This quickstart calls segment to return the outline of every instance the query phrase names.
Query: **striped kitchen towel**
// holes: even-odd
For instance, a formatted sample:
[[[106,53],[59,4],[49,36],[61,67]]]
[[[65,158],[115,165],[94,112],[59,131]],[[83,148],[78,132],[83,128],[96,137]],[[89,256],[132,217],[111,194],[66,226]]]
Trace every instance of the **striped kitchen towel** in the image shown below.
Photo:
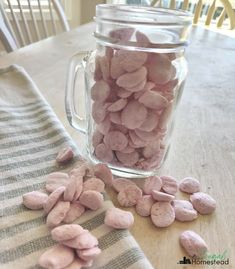
[[[22,206],[22,194],[43,188],[45,175],[54,171],[58,171],[55,160],[58,150],[67,144],[74,148],[78,160],[82,160],[75,145],[50,107],[40,94],[35,85],[23,68],[14,65],[0,71],[0,201],[0,257],[1,269],[39,268],[37,261],[40,255],[47,249],[55,244],[51,238],[49,231],[46,226],[42,211],[31,211]],[[112,230],[103,224],[106,209],[113,206],[112,202],[107,199],[101,209],[95,212],[86,212],[77,222],[97,236],[102,253],[95,262],[93,269],[154,269],[151,265],[130,233],[125,230]]]

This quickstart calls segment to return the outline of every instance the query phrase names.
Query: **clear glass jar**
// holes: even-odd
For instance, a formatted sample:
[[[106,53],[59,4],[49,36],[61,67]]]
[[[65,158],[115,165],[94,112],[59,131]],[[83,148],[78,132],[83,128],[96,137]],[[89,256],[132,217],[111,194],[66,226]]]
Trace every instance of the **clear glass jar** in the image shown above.
[[[187,73],[187,63],[184,57],[184,52],[188,42],[188,37],[191,26],[191,16],[188,12],[167,9],[124,5],[97,5],[95,18],[96,28],[94,35],[96,42],[96,50],[88,53],[81,62],[81,54],[75,55],[71,61],[68,76],[66,94],[66,110],[69,122],[74,127],[87,135],[87,152],[90,160],[95,163],[100,162],[106,162],[116,175],[130,177],[143,177],[155,174],[166,158],[168,151],[174,123],[176,109],[182,93]],[[81,88],[76,86],[76,76],[81,70],[85,73],[85,118],[81,119],[76,112],[77,107],[81,106],[81,101],[78,97]]]

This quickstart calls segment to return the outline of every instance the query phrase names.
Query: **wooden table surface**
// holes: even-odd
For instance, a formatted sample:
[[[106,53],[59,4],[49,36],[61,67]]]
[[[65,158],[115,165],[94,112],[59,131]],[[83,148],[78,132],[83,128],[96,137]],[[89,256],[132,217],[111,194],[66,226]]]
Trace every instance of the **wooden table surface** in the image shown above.
[[[230,261],[230,265],[224,266],[195,266],[197,268],[235,268],[235,205],[234,201],[235,187],[235,39],[231,38],[197,27],[192,29],[191,44],[187,51],[187,56],[189,64],[189,73],[184,93],[180,104],[169,157],[159,173],[164,174],[170,174],[180,179],[186,176],[192,176],[200,179],[202,190],[213,196],[217,202],[217,209],[215,213],[209,216],[200,216],[196,221],[189,223],[176,222],[168,228],[160,229],[153,226],[149,218],[143,218],[135,215],[135,226],[130,230],[155,268],[160,269],[191,268],[193,265],[177,265],[178,261],[184,256],[184,252],[180,247],[178,242],[179,234],[186,229],[191,229],[199,233],[209,245],[209,253],[218,254],[226,251]],[[84,152],[84,137],[70,127],[65,116],[64,103],[64,93],[68,61],[71,56],[77,52],[95,48],[95,41],[91,34],[94,29],[94,24],[88,24],[66,33],[28,46],[10,54],[0,57],[0,68],[14,63],[23,66],[31,76],[81,150]],[[112,200],[117,206],[115,194],[111,193]],[[188,199],[187,195],[178,194],[179,197]]]

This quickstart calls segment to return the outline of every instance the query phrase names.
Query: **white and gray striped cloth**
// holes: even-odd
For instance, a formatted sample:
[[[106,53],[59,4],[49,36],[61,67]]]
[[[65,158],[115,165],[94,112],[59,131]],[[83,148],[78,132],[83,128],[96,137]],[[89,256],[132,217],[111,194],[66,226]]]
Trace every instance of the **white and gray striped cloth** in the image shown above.
[[[59,169],[55,164],[55,158],[58,151],[64,145],[70,145],[75,149],[78,160],[79,153],[71,139],[47,103],[40,94],[35,85],[23,68],[14,65],[4,69],[0,69],[0,201],[0,259],[1,269],[39,268],[37,261],[40,255],[48,248],[55,244],[45,224],[45,218],[41,211],[31,211],[22,206],[22,194],[43,188],[45,175]],[[130,233],[125,230],[112,230],[103,224],[104,217],[106,209],[114,205],[107,198],[102,209],[95,212],[87,212],[77,222],[97,236],[99,240],[99,246],[103,251],[92,268],[107,269],[154,269],[149,262]]]

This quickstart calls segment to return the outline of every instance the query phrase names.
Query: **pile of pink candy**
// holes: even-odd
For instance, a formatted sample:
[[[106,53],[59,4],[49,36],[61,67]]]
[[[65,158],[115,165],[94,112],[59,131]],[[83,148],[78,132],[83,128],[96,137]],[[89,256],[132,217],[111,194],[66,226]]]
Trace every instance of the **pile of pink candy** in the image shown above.
[[[164,139],[167,133],[167,127],[173,107],[173,102],[175,98],[178,81],[176,77],[176,69],[172,62],[175,58],[174,53],[150,53],[139,51],[124,50],[105,47],[106,52],[104,56],[96,55],[96,68],[94,74],[95,83],[91,90],[91,97],[93,101],[92,110],[92,116],[95,123],[95,129],[93,135],[93,145],[96,158],[102,161],[137,169],[150,170],[160,166],[166,146]],[[148,39],[143,33],[137,32],[135,33],[137,44],[148,43]],[[129,30],[128,35],[123,35],[126,40],[131,38],[133,31]],[[123,34],[119,31],[118,33],[113,32],[113,34]]]
[[[198,180],[191,177],[184,178],[179,185],[176,179],[171,176],[153,176],[145,179],[143,187],[143,190],[130,180],[122,178],[116,178],[113,182],[113,187],[118,193],[117,197],[119,204],[123,207],[128,207],[135,206],[137,214],[144,217],[151,216],[151,219],[154,225],[158,227],[168,227],[173,223],[175,219],[182,222],[188,221],[192,221],[198,217],[197,211],[198,212],[203,215],[210,214],[215,210],[216,204],[215,200],[207,194],[200,191],[200,185]],[[184,200],[178,200],[174,198],[179,188],[183,192],[190,194],[190,201]]]
[[[44,268],[59,269],[86,268],[92,266],[94,258],[98,256],[101,252],[98,246],[98,241],[90,232],[75,224],[70,224],[76,220],[87,210],[96,210],[102,207],[104,199],[102,193],[105,193],[105,185],[112,187],[118,192],[117,199],[122,207],[128,207],[135,206],[138,214],[145,217],[150,216],[154,225],[158,227],[166,227],[172,224],[175,219],[179,221],[191,221],[197,218],[197,211],[201,214],[210,214],[215,210],[216,206],[215,200],[207,194],[200,192],[200,185],[197,179],[189,177],[182,180],[179,185],[173,177],[169,176],[153,176],[145,179],[144,184],[142,189],[136,185],[133,181],[123,178],[114,178],[109,168],[104,164],[100,163],[93,166],[82,164],[72,169],[69,173],[55,172],[46,176],[46,190],[49,194],[42,191],[34,191],[23,195],[23,204],[28,208],[34,210],[43,209],[47,217],[47,225],[51,230],[52,238],[60,244],[44,253],[39,260],[39,264]],[[111,208],[106,211],[104,222],[107,226],[117,229],[129,229],[134,223],[134,218],[132,213],[118,208]],[[180,235],[180,242],[190,256],[198,256],[204,254],[207,249],[206,243],[200,236],[191,231],[186,231]],[[58,153],[57,162],[61,164],[67,162],[73,158],[73,153],[71,148],[67,148]],[[182,191],[191,194],[190,199],[191,203],[186,200],[176,200],[174,196],[178,190],[178,188]],[[60,225],[65,222],[68,225]]]
[[[80,225],[76,224],[69,224],[56,227],[51,232],[52,239],[59,243],[52,248],[43,253],[39,260],[39,265],[44,268],[57,269],[63,268],[70,269],[74,269],[87,268],[92,266],[94,260],[101,252],[98,246],[98,242],[97,238],[92,235],[88,230],[84,230]]]
[[[98,240],[87,230],[76,224],[70,224],[77,219],[87,210],[97,210],[102,207],[104,199],[103,194],[105,191],[105,185],[111,186],[113,181],[113,176],[109,168],[103,164],[99,164],[94,167],[87,164],[80,164],[68,173],[56,172],[49,174],[46,178],[45,192],[42,190],[29,192],[23,195],[23,204],[28,208],[34,210],[43,210],[47,216],[46,223],[51,230],[52,239],[56,241],[58,244],[45,252],[39,259],[39,265],[48,269],[72,269],[87,268],[92,266],[94,260],[101,252],[98,246]],[[106,211],[105,221],[104,221],[107,226],[118,229],[126,229],[133,225],[134,219],[132,213],[115,208],[111,208]],[[60,164],[64,164],[73,159],[73,150],[69,147],[59,152],[56,161]]]

